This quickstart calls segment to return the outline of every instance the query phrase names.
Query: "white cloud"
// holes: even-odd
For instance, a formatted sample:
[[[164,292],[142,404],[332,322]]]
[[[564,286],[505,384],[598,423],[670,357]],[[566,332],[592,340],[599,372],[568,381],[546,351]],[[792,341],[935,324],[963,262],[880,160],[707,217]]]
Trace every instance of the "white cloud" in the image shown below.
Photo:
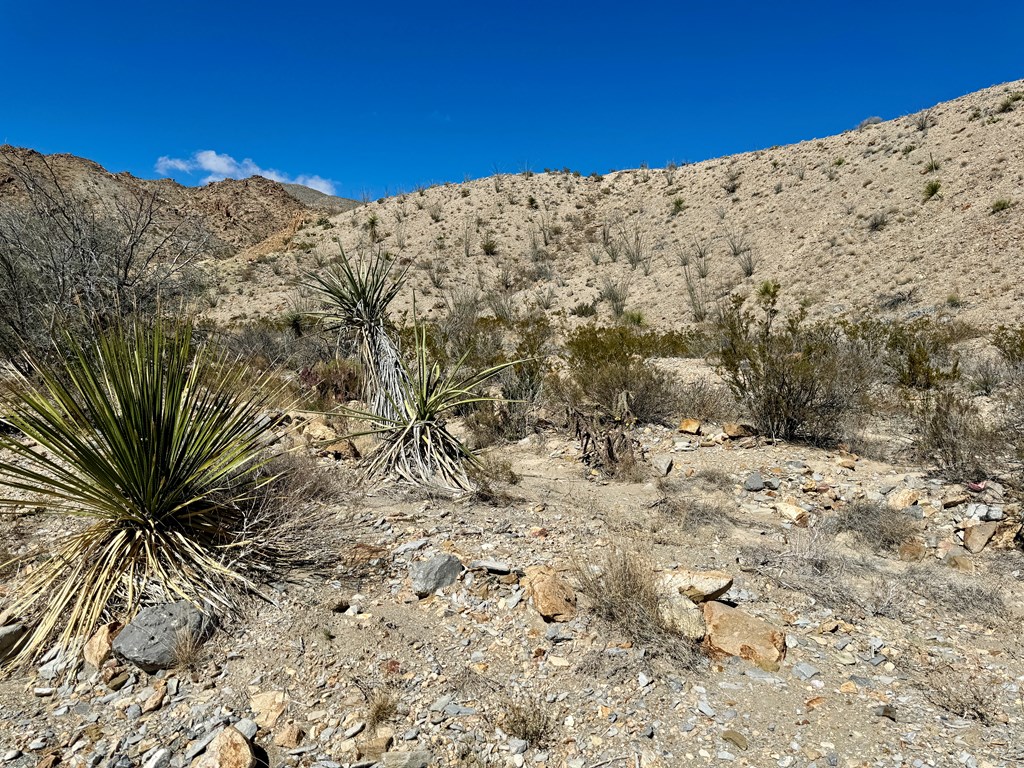
[[[336,189],[334,182],[318,175],[302,174],[293,177],[274,169],[262,168],[251,159],[245,158],[240,161],[229,155],[210,150],[203,150],[195,153],[189,158],[175,158],[167,156],[160,156],[155,165],[156,172],[162,174],[204,172],[206,175],[200,180],[203,184],[219,181],[229,178],[242,179],[257,175],[283,183],[294,183],[333,195]]]

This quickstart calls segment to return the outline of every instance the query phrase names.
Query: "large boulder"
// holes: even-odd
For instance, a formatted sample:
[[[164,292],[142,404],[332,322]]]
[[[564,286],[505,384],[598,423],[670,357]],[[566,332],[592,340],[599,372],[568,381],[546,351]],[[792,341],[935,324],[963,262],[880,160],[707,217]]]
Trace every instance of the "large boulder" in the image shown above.
[[[113,652],[120,658],[131,663],[148,672],[175,667],[184,661],[183,657],[194,651],[195,647],[207,639],[212,631],[213,623],[188,602],[179,602],[145,607],[138,612],[133,620],[118,633],[112,644]]]
[[[413,592],[419,597],[425,597],[454,583],[462,572],[463,568],[461,561],[453,555],[449,554],[435,556],[428,560],[417,562],[411,567],[410,572]]]
[[[705,644],[712,653],[736,656],[747,660],[767,671],[777,671],[786,655],[786,644],[784,632],[766,621],[749,615],[741,610],[719,603],[710,602],[702,604],[706,628]]]

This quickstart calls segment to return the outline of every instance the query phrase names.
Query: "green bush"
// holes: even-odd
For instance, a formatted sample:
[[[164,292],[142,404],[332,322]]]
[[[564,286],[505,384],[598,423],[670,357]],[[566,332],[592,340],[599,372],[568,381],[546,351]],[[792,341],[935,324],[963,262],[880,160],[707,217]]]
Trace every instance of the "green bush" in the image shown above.
[[[721,344],[717,354],[717,367],[738,402],[746,409],[760,432],[775,438],[823,443],[833,442],[840,437],[845,417],[860,405],[864,393],[862,383],[850,374],[850,361],[840,327],[833,324],[808,324],[802,310],[780,322],[777,306],[779,287],[777,283],[764,283],[759,290],[758,297],[761,315],[744,309],[739,298],[723,311],[716,322]]]
[[[956,326],[941,327],[925,318],[911,323],[892,325],[888,336],[885,363],[894,374],[898,384],[915,389],[928,390],[942,382],[959,378],[959,358],[952,345],[959,330]]]
[[[1017,326],[1012,328],[1004,326],[1000,326],[992,337],[992,343],[1007,364],[1015,368],[1021,367],[1024,362],[1024,326]]]
[[[1014,204],[1010,199],[1002,198],[993,202],[991,206],[991,213],[996,214],[1008,209]]]
[[[684,334],[643,333],[634,327],[622,325],[609,328],[588,325],[571,333],[566,341],[568,382],[563,394],[574,404],[606,414],[616,414],[624,392],[629,411],[638,422],[671,424],[678,411],[678,385],[665,373],[656,368],[648,359],[651,355],[664,354],[673,347],[678,351],[692,349]]]

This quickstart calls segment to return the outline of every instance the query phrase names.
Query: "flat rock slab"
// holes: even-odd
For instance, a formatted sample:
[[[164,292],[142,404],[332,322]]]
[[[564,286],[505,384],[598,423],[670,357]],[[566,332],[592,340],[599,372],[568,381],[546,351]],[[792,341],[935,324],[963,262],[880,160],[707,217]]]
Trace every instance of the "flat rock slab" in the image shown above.
[[[453,555],[445,554],[436,556],[431,559],[414,563],[410,569],[410,575],[414,594],[422,598],[432,594],[454,583],[461,574],[463,569],[461,561]]]
[[[707,633],[705,639],[708,648],[713,652],[742,658],[755,664],[766,671],[777,671],[786,655],[785,633],[768,622],[750,615],[741,610],[719,603],[709,602],[702,605]]]
[[[661,577],[660,584],[661,591],[669,595],[684,595],[695,603],[718,599],[730,589],[733,583],[733,578],[729,573],[722,571],[696,571],[682,568],[664,572]]]
[[[188,602],[181,602],[146,607],[140,610],[132,621],[118,633],[112,644],[113,651],[118,657],[135,665],[144,671],[151,672],[176,666],[182,660],[182,655],[207,639],[213,630],[213,622]]]

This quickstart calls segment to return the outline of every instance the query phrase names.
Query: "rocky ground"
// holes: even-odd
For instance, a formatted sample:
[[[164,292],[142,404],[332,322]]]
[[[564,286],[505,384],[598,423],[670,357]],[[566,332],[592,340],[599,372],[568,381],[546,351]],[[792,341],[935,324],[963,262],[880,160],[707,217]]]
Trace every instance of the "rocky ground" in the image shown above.
[[[351,462],[323,456],[318,465],[346,490],[333,518],[347,539],[330,574],[292,575],[246,603],[202,645],[177,650],[166,664],[146,653],[162,654],[187,613],[159,616],[139,634],[136,621],[112,642],[112,626],[92,640],[87,667],[68,680],[59,654],[0,685],[0,764],[7,766],[318,766],[660,766],[729,764],[755,766],[1010,766],[1024,762],[1024,666],[1019,643],[1024,574],[1019,506],[997,481],[969,488],[847,454],[761,441],[705,423],[696,435],[651,426],[635,434],[644,455],[638,482],[607,481],[578,462],[579,445],[558,433],[540,434],[487,455],[491,466],[508,461],[517,482],[498,484],[491,500],[436,498],[389,488],[365,494],[354,489]],[[676,647],[632,641],[625,628],[599,617],[579,580],[590,564],[608,563],[609,552],[626,552],[651,571],[679,628],[692,636],[708,633],[696,658],[682,635]],[[879,501],[904,528],[857,531],[836,524],[857,500]],[[137,663],[171,667],[144,672]]]

